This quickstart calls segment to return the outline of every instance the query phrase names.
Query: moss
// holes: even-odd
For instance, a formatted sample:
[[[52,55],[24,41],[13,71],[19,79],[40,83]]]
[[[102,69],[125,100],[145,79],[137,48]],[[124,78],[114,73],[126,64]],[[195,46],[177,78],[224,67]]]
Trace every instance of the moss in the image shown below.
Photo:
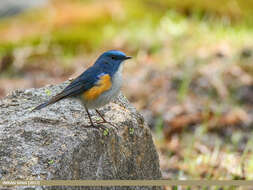
[[[134,128],[129,128],[129,134],[132,135],[134,134]]]

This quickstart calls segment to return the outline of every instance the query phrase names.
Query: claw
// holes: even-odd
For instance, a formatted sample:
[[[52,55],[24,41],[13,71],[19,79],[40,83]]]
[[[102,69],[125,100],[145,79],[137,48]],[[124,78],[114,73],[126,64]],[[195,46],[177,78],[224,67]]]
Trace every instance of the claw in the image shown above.
[[[85,126],[82,126],[86,128],[91,128],[100,129],[100,128],[104,130],[107,130],[107,128],[101,125],[89,125]]]
[[[112,124],[112,123],[105,120],[105,119],[100,112],[96,109],[96,111],[102,119],[103,121],[95,123],[98,125],[94,125],[93,121],[92,120],[89,112],[87,108],[85,107],[87,113],[90,121],[90,125],[86,127],[98,128],[102,128],[104,130],[108,130],[107,128],[102,125],[99,124],[103,124],[106,123],[108,124],[113,127],[113,128],[117,130],[117,127]]]

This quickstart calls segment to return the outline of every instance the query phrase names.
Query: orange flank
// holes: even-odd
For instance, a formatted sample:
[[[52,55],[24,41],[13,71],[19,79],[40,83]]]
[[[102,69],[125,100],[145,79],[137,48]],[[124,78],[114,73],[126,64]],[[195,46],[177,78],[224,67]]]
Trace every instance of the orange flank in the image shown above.
[[[96,99],[96,98],[104,92],[110,89],[112,85],[111,80],[111,78],[109,74],[105,74],[107,75],[104,75],[100,78],[99,83],[95,86],[91,88],[85,92],[83,93],[82,97],[86,100],[88,101]]]

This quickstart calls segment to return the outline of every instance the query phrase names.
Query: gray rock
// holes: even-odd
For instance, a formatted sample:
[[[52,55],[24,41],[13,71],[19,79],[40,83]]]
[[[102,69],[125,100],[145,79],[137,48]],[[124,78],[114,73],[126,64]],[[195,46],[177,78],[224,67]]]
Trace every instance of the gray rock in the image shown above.
[[[31,112],[31,109],[43,102],[62,90],[66,86],[68,82],[56,86],[49,86],[39,89],[17,90],[0,101],[0,180],[22,180],[26,179],[33,180],[53,180],[102,179],[160,179],[161,175],[158,156],[152,140],[151,132],[146,125],[142,116],[131,106],[126,98],[122,94],[113,102],[100,109],[107,119],[117,126],[117,130],[106,124],[103,125],[109,129],[109,135],[103,129],[86,127],[90,124],[85,110],[77,99],[73,98],[64,99],[39,111]],[[161,189],[157,187],[114,187],[106,188],[96,187],[91,188],[73,187],[53,187],[52,189]],[[95,113],[91,111],[93,121],[100,119]],[[43,187],[42,189],[50,189],[49,187]],[[25,189],[23,186],[18,189]],[[39,186],[35,189],[41,189]]]

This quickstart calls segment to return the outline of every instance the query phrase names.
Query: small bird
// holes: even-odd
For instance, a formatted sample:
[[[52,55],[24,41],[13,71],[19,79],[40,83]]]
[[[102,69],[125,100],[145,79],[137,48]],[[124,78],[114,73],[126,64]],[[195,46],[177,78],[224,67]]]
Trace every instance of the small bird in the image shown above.
[[[126,56],[123,52],[116,50],[111,50],[103,53],[96,61],[93,66],[90,67],[86,70],[79,76],[75,79],[61,92],[49,100],[33,109],[34,110],[39,110],[62,99],[69,97],[75,97],[80,99],[88,115],[90,122],[90,126],[95,127],[95,126],[92,120],[88,109],[95,109],[98,114],[104,121],[100,123],[107,123],[113,126],[110,122],[106,121],[102,114],[96,109],[105,105],[115,98],[119,93],[120,89],[122,85],[122,76],[123,62],[126,60],[131,58],[130,56]]]

